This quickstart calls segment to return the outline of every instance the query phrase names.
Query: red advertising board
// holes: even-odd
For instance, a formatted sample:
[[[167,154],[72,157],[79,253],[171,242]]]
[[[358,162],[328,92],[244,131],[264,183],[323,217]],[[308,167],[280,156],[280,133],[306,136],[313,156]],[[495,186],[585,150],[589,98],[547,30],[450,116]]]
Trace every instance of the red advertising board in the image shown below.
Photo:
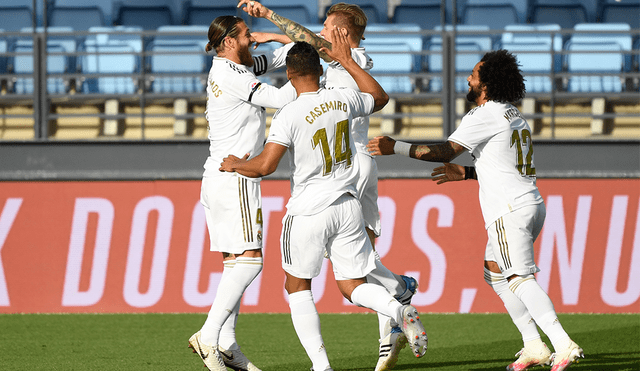
[[[0,313],[69,312],[206,312],[215,296],[222,267],[220,254],[209,252],[205,220],[199,201],[200,181],[104,182],[0,182]],[[542,180],[537,181],[547,207],[547,219],[536,244],[536,261],[541,269],[536,278],[551,297],[558,312],[640,313],[640,179]],[[505,312],[501,302],[483,280],[483,256],[486,237],[477,196],[477,183],[472,181],[436,185],[431,180],[383,180],[379,182],[380,206],[383,229],[376,247],[385,265],[395,272],[415,276],[421,284],[412,302],[422,312]],[[264,269],[244,295],[241,310],[245,312],[288,312],[287,296],[283,287],[284,277],[280,264],[279,237],[289,191],[288,181],[263,180]],[[360,312],[364,310],[345,302],[336,288],[330,267],[325,263],[321,275],[313,281],[313,291],[319,312]]]

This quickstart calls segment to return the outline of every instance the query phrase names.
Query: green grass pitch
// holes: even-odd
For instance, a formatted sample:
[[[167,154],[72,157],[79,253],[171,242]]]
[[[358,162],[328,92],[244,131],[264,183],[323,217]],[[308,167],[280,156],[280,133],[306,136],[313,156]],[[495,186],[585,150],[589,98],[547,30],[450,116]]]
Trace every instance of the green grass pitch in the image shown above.
[[[206,318],[204,314],[1,314],[0,319],[0,370],[200,370],[205,369],[198,356],[189,350],[187,341],[191,334],[199,329]],[[424,358],[415,358],[408,347],[401,352],[399,361],[394,370],[504,370],[522,344],[517,331],[506,314],[436,314],[422,313],[421,317],[429,334],[429,348]],[[560,314],[560,319],[566,330],[584,350],[586,358],[579,363],[572,366],[570,370],[640,370],[640,314]],[[288,314],[240,314],[237,329],[237,336],[244,352],[262,371],[308,371],[311,364],[297,338]],[[337,371],[373,370],[377,361],[377,317],[373,314],[321,314],[322,330],[332,367]]]

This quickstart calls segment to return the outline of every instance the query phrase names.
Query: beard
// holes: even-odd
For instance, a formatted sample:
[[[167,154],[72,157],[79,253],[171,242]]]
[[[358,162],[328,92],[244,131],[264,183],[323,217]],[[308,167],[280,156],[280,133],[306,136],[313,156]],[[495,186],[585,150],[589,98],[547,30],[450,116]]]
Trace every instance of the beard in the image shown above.
[[[244,48],[240,49],[239,53],[239,57],[242,64],[248,67],[253,67],[254,63],[254,61],[251,53],[249,50],[251,45],[249,45],[246,49]]]
[[[470,102],[475,103],[479,97],[480,95],[480,91],[476,90],[475,88],[470,86],[470,89],[466,96],[466,99]]]

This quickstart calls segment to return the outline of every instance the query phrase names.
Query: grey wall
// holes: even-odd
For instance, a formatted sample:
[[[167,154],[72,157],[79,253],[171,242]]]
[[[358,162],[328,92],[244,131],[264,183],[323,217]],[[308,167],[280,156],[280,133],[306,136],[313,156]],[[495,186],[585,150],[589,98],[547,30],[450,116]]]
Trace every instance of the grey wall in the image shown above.
[[[26,142],[0,142],[0,180],[9,181],[78,180],[141,180],[164,179],[201,179],[202,167],[208,154],[208,141],[86,142]],[[536,170],[539,178],[640,178],[640,140],[626,141],[539,141],[534,141]],[[380,178],[427,178],[436,164],[395,155],[377,158]],[[267,178],[284,179],[289,177],[288,162],[286,156],[277,171]],[[466,165],[471,164],[471,155],[465,154],[454,161]]]

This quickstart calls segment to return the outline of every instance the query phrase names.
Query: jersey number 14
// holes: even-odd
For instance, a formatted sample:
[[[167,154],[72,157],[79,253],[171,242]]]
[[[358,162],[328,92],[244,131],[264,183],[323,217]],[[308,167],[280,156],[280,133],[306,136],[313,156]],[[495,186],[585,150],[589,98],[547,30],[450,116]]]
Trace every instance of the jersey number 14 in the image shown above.
[[[333,164],[339,164],[346,161],[347,167],[350,167],[352,163],[352,151],[350,146],[349,125],[348,119],[336,123],[336,133],[334,153],[332,156],[328,140],[326,128],[322,128],[316,131],[313,137],[313,143],[312,148],[315,149],[320,145],[324,166],[323,171],[323,175],[326,175],[330,174],[333,168]]]

